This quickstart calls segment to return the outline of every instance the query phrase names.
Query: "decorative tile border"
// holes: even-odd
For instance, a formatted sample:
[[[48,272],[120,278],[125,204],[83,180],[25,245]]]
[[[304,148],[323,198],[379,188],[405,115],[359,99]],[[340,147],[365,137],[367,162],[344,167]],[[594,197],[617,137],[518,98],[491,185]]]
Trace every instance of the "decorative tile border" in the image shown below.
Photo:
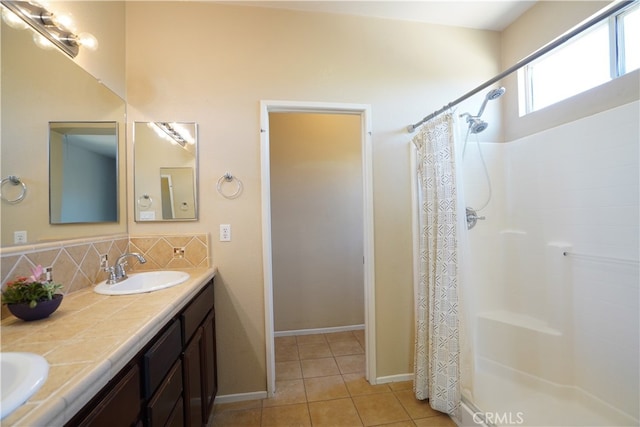
[[[131,252],[140,252],[148,261],[144,264],[135,263],[133,270],[181,269],[204,267],[209,267],[208,235],[204,234],[199,235],[176,235],[172,236],[168,235],[158,236],[131,236],[129,246]]]

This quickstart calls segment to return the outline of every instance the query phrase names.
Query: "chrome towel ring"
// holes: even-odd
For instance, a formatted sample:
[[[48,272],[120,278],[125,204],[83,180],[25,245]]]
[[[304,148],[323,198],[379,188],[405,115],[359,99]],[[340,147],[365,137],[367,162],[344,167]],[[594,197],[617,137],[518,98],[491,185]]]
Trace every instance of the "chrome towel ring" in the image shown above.
[[[27,190],[26,184],[18,177],[13,175],[9,175],[8,177],[4,178],[0,181],[0,190],[4,184],[6,183],[10,183],[14,185],[21,185],[22,189],[19,195],[14,199],[8,199],[4,197],[0,191],[0,199],[6,202],[11,204],[15,204],[21,202],[25,198]]]
[[[146,209],[152,206],[153,201],[151,197],[147,194],[146,193],[144,194],[138,198],[138,204],[140,208],[145,209]]]
[[[232,175],[227,171],[223,176],[220,177],[217,183],[217,191],[224,197],[228,199],[234,199],[238,197],[241,193],[243,189],[243,185],[241,181],[237,178]],[[235,191],[231,194],[225,194],[222,189],[223,185],[225,182],[229,183],[235,180],[237,186]]]

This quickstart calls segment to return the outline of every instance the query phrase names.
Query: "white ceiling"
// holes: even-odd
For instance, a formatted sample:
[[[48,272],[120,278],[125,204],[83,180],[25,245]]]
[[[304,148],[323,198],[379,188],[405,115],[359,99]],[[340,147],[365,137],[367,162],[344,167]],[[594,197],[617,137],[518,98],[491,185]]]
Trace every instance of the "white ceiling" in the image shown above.
[[[354,15],[423,22],[488,30],[501,31],[533,5],[536,1],[508,0],[485,1],[481,0],[450,0],[434,1],[430,0],[414,1],[361,1],[343,0],[339,1],[311,0],[294,1],[244,0],[223,2],[243,5],[296,10],[312,12],[332,13]]]

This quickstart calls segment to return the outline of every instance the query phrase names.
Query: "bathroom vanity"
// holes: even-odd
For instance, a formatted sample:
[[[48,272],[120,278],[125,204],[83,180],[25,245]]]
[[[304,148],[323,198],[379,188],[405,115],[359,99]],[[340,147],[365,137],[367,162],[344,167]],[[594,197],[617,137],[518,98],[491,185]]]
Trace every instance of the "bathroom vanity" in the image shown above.
[[[190,279],[175,287],[145,294],[121,296],[106,296],[97,294],[88,289],[66,296],[60,309],[49,319],[37,322],[24,322],[5,319],[2,324],[2,351],[30,351],[42,353],[51,365],[50,375],[42,390],[34,395],[27,403],[1,421],[3,425],[128,426],[151,426],[168,425],[205,426],[211,414],[217,389],[214,294],[215,269],[189,270]],[[69,369],[70,364],[83,369],[80,373]],[[57,332],[61,338],[44,341]]]

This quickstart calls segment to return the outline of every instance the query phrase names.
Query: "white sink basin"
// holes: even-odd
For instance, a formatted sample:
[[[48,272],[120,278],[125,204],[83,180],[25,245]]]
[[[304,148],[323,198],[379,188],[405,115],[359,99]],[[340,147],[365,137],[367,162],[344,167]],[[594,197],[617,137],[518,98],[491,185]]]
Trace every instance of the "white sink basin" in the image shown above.
[[[127,279],[113,285],[106,284],[106,280],[100,283],[93,289],[96,293],[108,295],[124,295],[150,292],[168,288],[184,282],[189,279],[190,275],[188,273],[180,271],[150,271],[148,272],[134,273],[129,275]]]
[[[47,379],[49,368],[48,362],[41,356],[31,353],[5,352],[0,354],[0,419],[4,418],[24,403],[36,392],[37,392]]]

